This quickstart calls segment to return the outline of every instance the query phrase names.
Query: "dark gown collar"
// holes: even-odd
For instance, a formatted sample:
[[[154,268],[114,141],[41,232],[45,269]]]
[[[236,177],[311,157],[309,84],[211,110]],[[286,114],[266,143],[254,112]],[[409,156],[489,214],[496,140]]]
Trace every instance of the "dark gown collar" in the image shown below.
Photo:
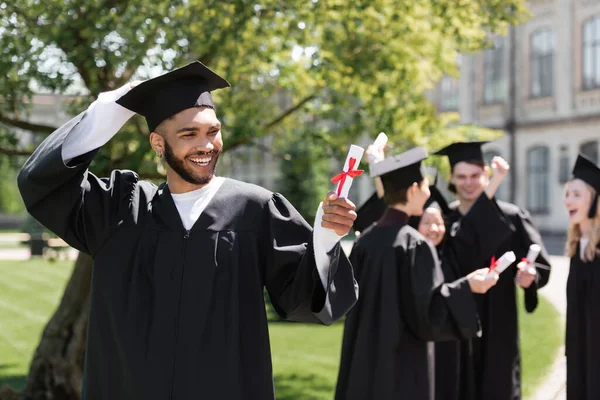
[[[406,225],[409,220],[409,216],[405,213],[392,207],[388,207],[385,211],[381,218],[378,220],[377,225],[381,226]]]

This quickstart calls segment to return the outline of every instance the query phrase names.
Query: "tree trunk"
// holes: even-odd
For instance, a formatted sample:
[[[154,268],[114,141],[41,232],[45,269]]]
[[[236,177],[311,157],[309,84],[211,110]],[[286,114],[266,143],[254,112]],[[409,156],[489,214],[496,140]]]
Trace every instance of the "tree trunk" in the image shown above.
[[[90,296],[92,269],[92,260],[90,256],[80,253],[75,263],[74,269],[59,306],[44,330],[39,344],[32,359],[24,393],[17,393],[5,387],[0,393],[0,400],[11,400],[15,399],[32,400],[80,400],[81,392],[88,316],[90,304]]]

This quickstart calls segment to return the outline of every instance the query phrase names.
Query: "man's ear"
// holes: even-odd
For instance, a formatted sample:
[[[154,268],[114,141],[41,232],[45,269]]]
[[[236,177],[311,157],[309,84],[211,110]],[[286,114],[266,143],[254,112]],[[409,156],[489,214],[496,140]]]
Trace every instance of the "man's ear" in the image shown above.
[[[163,157],[165,150],[165,140],[163,136],[155,132],[152,132],[149,137],[150,143],[152,147],[159,157]]]
[[[407,202],[411,202],[411,201],[414,197],[416,192],[419,188],[418,189],[419,185],[417,182],[415,182],[408,188],[407,193]]]

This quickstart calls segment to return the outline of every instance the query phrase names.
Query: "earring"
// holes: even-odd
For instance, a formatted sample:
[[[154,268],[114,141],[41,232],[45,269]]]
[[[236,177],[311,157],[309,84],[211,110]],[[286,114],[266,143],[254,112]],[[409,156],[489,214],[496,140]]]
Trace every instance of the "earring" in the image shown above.
[[[162,159],[163,156],[161,152],[157,151],[156,154],[158,157],[158,158]]]

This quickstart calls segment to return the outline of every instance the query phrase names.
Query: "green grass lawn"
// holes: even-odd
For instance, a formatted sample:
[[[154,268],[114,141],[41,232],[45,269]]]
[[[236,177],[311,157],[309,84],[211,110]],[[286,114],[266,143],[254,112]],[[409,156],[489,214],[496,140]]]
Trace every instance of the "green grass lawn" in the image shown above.
[[[536,387],[550,370],[561,346],[564,345],[564,323],[563,319],[551,303],[544,298],[540,296],[538,308],[532,315],[525,312],[523,303],[522,290],[519,290],[518,304],[520,312],[519,316],[522,363],[523,394],[525,399],[534,394]]]
[[[72,268],[72,262],[49,262],[38,260],[25,262],[0,261],[0,386],[9,385],[16,389],[22,389],[30,360],[45,324],[57,305]],[[331,327],[275,322],[270,325],[274,372],[278,400],[314,399],[332,399],[337,376],[343,324],[338,323]],[[549,303],[541,299],[539,309],[533,315],[521,315],[521,333],[525,398],[534,392],[536,386],[552,364],[559,347],[563,342],[563,330],[559,315]]]
[[[41,260],[33,261],[0,261],[0,387],[8,385],[18,390],[23,388],[30,360],[37,345],[43,328],[57,306],[72,269],[72,262],[61,262],[51,263]]]

